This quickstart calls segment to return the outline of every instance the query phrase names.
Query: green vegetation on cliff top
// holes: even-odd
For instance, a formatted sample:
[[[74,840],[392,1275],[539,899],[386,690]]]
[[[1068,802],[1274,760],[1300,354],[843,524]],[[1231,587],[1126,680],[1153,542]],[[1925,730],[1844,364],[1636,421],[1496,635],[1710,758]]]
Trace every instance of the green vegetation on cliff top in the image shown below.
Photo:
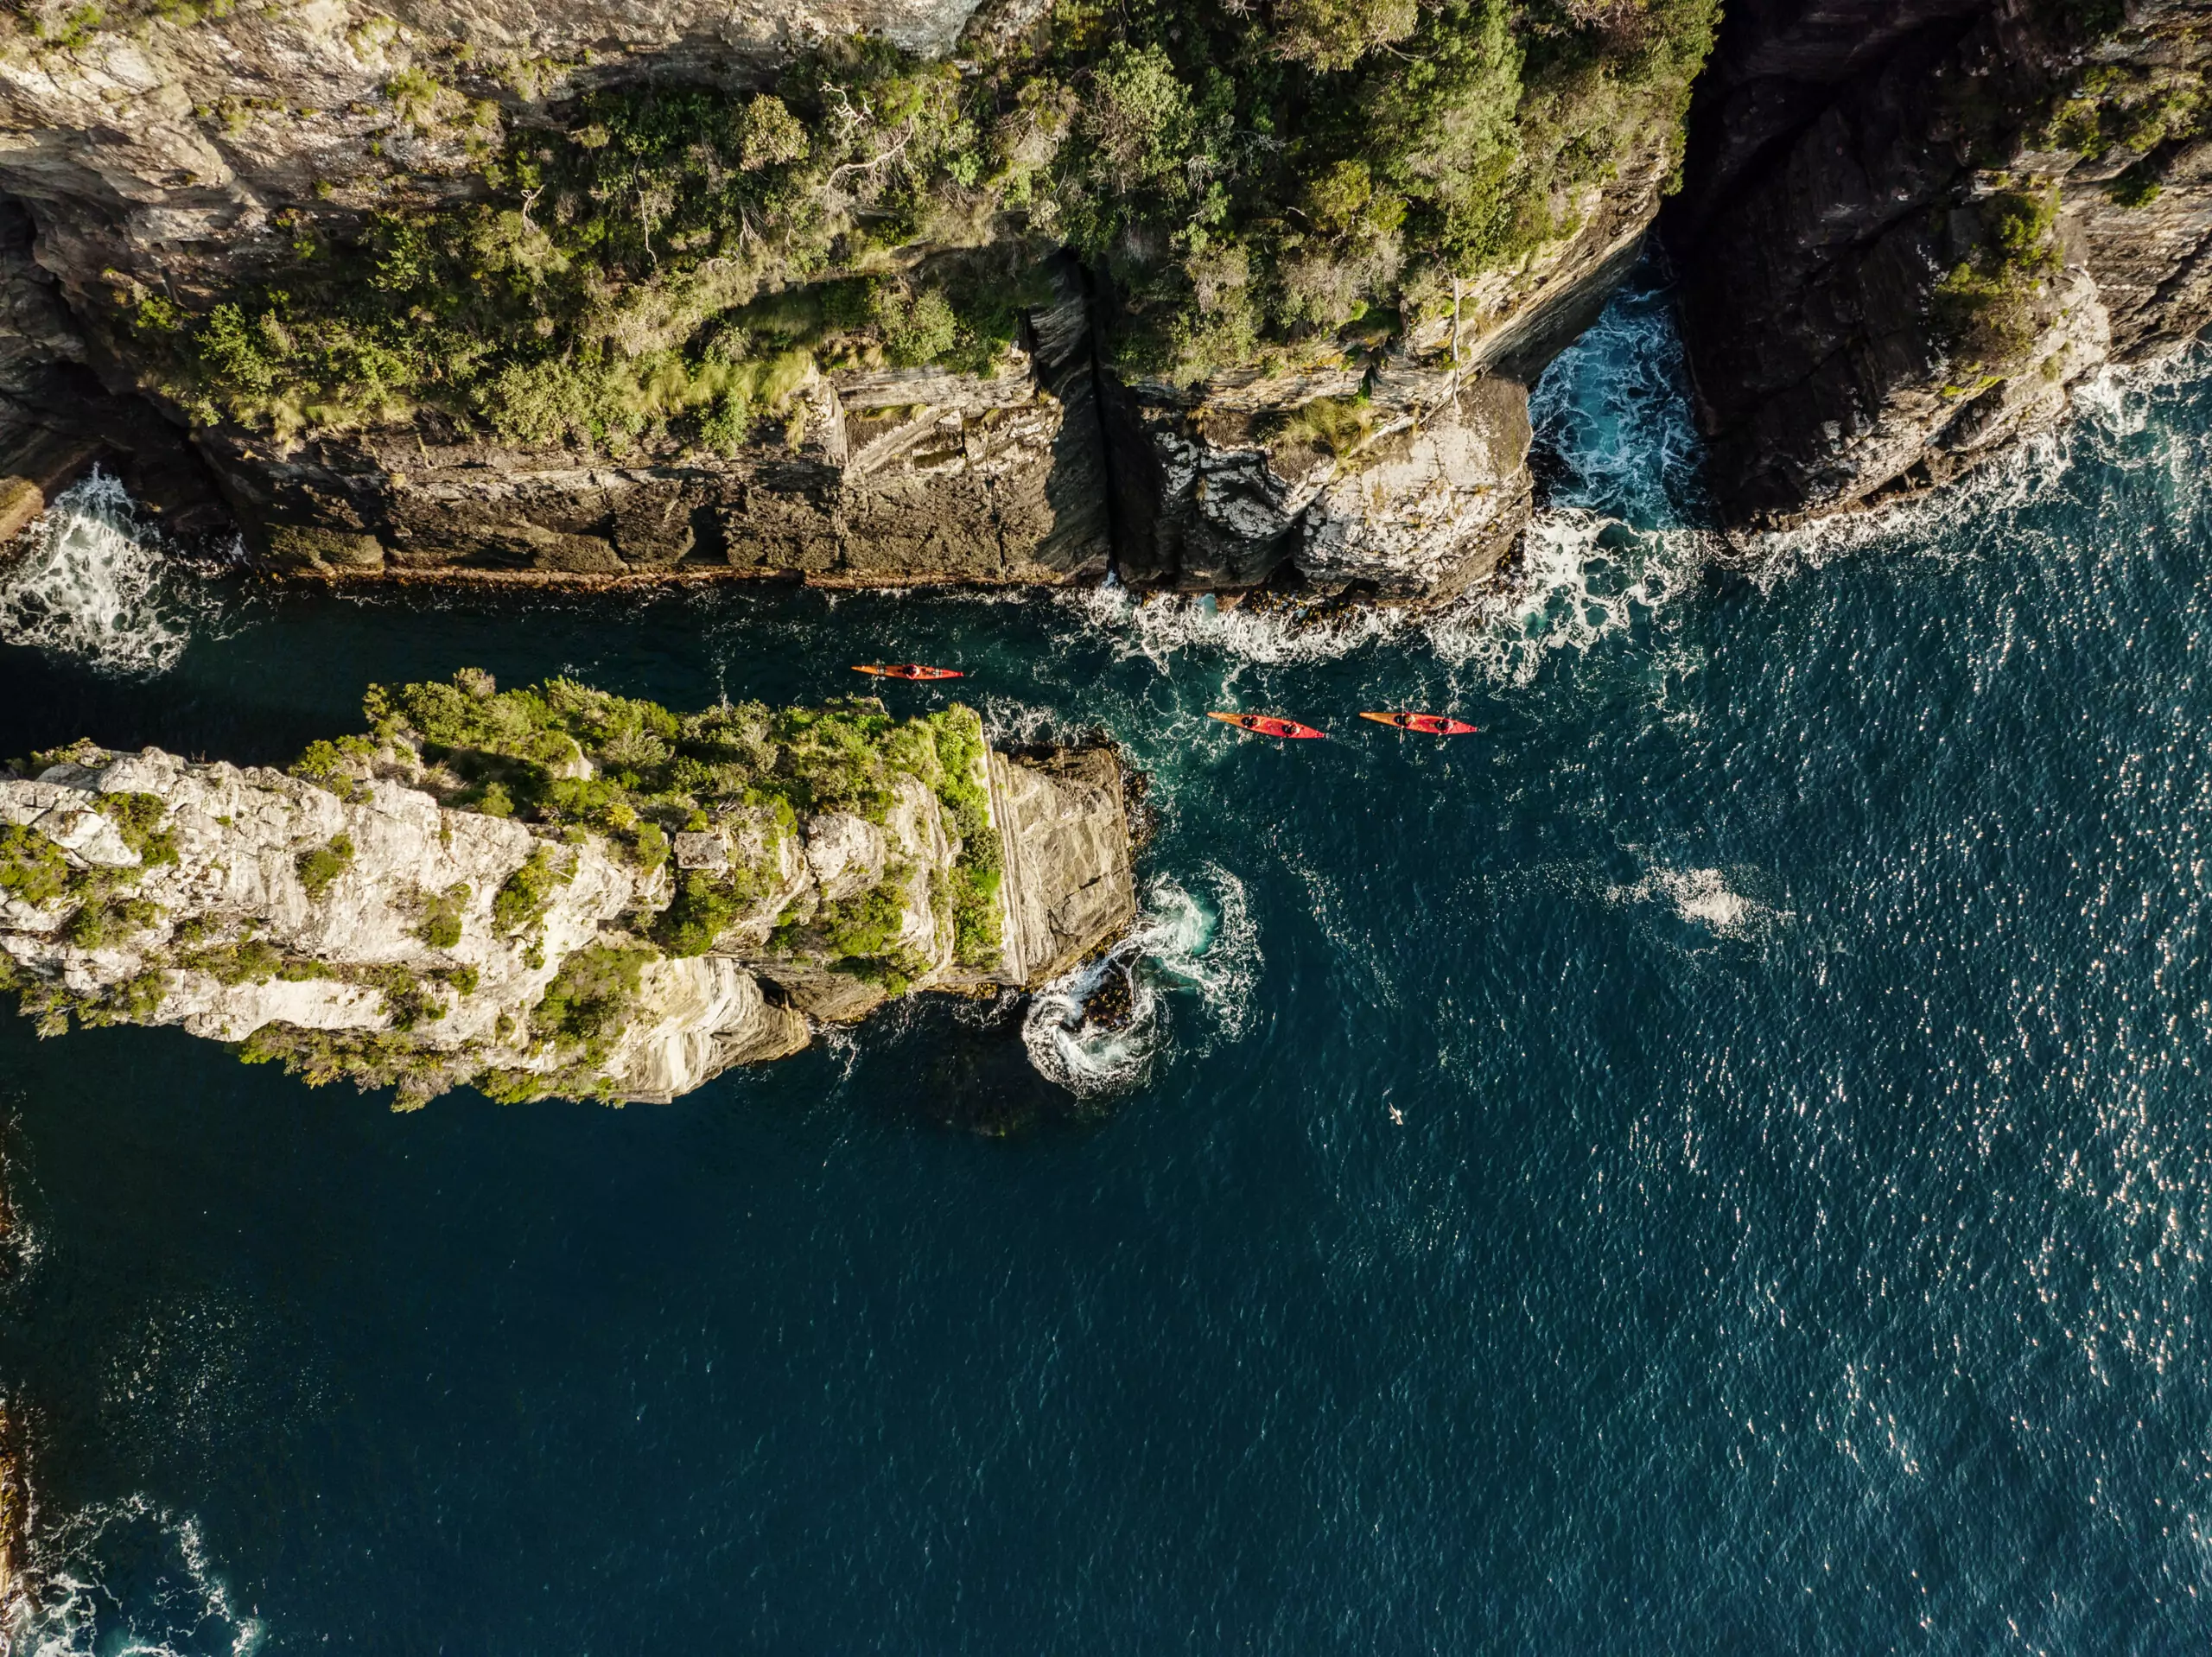
[[[1986,380],[2014,371],[2030,358],[2042,333],[2038,307],[2063,264],[2055,230],[2061,196],[2056,185],[2039,192],[2005,192],[1992,196],[1978,208],[1981,235],[1976,256],[1956,265],[1936,286],[1933,314],[1958,365]]]
[[[241,1050],[249,1061],[282,1063],[315,1083],[346,1077],[365,1087],[397,1086],[410,1104],[472,1076],[501,1099],[590,1091],[652,960],[704,953],[750,916],[760,928],[746,943],[748,955],[858,975],[897,994],[932,965],[899,944],[913,867],[894,859],[874,887],[766,929],[788,885],[781,871],[802,816],[842,810],[882,825],[915,783],[935,797],[959,855],[931,882],[931,907],[952,932],[957,964],[989,971],[1000,959],[1000,838],[988,816],[982,721],[968,707],[898,721],[874,698],[848,698],[817,709],[728,703],[690,715],[561,680],[504,692],[482,671],[461,670],[450,682],[372,688],[364,705],[372,733],[311,744],[293,773],[346,799],[359,799],[378,775],[429,790],[448,806],[529,822],[540,840],[492,898],[493,928],[539,960],[538,931],[557,893],[577,873],[574,844],[595,836],[647,871],[665,862],[673,834],[721,828],[732,853],[728,868],[682,870],[660,911],[631,917],[635,936],[565,958],[521,1032],[559,1062],[556,1070],[475,1076],[480,1056],[425,1042],[410,1032],[448,1016],[443,994],[474,994],[479,975],[461,965],[428,974],[296,959],[259,936],[190,917],[147,955],[148,969],[107,995],[76,993],[0,962],[0,988],[16,988],[45,1034],[82,1022],[143,1021],[156,1013],[170,971],[203,972],[222,985],[334,978],[379,994],[391,1028],[378,1033],[264,1026]],[[35,830],[0,823],[0,898],[65,911],[65,936],[82,949],[115,944],[159,924],[160,910],[132,892],[142,870],[74,869],[56,843]],[[149,867],[176,860],[162,801],[149,794],[106,793],[97,803]],[[439,950],[460,943],[471,892],[407,892],[417,937]],[[354,842],[344,833],[296,854],[296,869],[311,902],[323,900],[357,859]],[[107,756],[82,746],[36,761],[102,765]]]
[[[988,818],[981,718],[965,706],[900,722],[873,698],[847,698],[817,708],[729,703],[688,715],[563,680],[503,692],[480,670],[463,670],[449,682],[372,688],[364,705],[374,734],[312,745],[294,771],[341,794],[359,788],[383,756],[404,749],[422,762],[414,779],[456,807],[521,820],[558,835],[597,835],[645,869],[665,862],[674,834],[720,828],[733,853],[728,869],[680,871],[668,907],[639,923],[664,952],[677,955],[702,954],[784,886],[782,846],[805,815],[843,811],[881,825],[897,804],[902,777],[933,793],[962,848],[945,894],[963,963],[986,967],[997,960],[998,838]],[[868,975],[912,977],[930,963],[905,957],[870,930],[855,931],[828,918],[799,924],[783,939],[790,951]],[[548,841],[494,895],[493,918],[504,933],[530,934],[575,865]],[[877,889],[884,902],[900,903],[895,871]],[[436,924],[436,903],[424,898],[428,927]]]
[[[797,437],[803,389],[817,366],[936,364],[982,371],[1015,338],[1019,311],[1046,296],[1042,261],[1067,248],[1100,275],[1117,303],[1110,350],[1126,371],[1188,383],[1219,370],[1326,357],[1347,327],[1376,338],[1452,307],[1452,282],[1508,266],[1574,227],[1579,189],[1678,155],[1690,80],[1712,45],[1714,1],[1287,0],[1262,10],[1231,0],[1064,0],[1030,35],[987,56],[932,63],[871,39],[826,41],[752,95],[656,83],[591,92],[566,106],[500,115],[421,72],[386,90],[397,122],[464,136],[478,151],[479,187],[441,206],[291,212],[282,268],[216,304],[134,293],[129,319],[194,414],[296,436],[438,415],[462,435],[625,451],[643,442],[724,451],[778,429]]]

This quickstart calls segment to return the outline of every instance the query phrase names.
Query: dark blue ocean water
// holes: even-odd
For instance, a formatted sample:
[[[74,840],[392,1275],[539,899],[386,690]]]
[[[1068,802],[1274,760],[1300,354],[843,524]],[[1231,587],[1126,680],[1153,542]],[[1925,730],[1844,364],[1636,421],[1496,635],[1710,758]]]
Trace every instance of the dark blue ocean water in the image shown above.
[[[219,581],[137,590],[99,548],[9,612],[16,637],[80,644],[103,592],[154,676],[117,677],[30,643],[0,650],[0,752],[74,737],[272,760],[351,718],[365,683],[484,664],[508,681],[560,671],[679,703],[842,692],[854,659],[957,658],[1002,733],[1110,728],[1154,773],[1148,1025],[1121,1051],[1071,1054],[1023,1038],[1024,1010],[922,1006],[665,1108],[498,1107],[464,1094],[404,1116],[351,1092],[316,1093],[172,1032],[101,1031],[45,1043],[0,1019],[9,1178],[29,1238],[0,1302],[0,1381],[30,1413],[41,1651],[504,1653],[2199,1652],[2212,1635],[2212,994],[2203,907],[2212,860],[2211,377],[2107,387],[2065,441],[1920,510],[1737,552],[1696,530],[1695,464],[1662,296],[1623,299],[1539,397],[1558,482],[1512,604],[1312,638],[1262,619],[1090,600],[851,597],[757,591],[583,601],[251,593]],[[1281,750],[1207,724],[1215,706],[1273,708],[1328,724],[1337,740]],[[1356,708],[1453,708],[1485,731],[1444,746],[1360,725]]]

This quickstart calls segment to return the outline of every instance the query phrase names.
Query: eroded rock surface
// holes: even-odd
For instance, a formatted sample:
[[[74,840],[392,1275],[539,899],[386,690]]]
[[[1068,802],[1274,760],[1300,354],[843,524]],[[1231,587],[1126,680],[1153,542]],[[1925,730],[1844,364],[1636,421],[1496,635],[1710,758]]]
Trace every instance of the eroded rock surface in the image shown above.
[[[246,530],[250,552],[269,568],[350,577],[405,571],[533,573],[555,578],[721,572],[854,586],[944,583],[1057,585],[1103,576],[1110,557],[1103,459],[1080,292],[1071,290],[1027,324],[1027,338],[989,377],[931,369],[810,372],[797,392],[790,438],[728,459],[694,452],[677,458],[585,463],[571,453],[507,450],[489,441],[428,442],[417,433],[318,440],[283,454],[251,435],[226,429],[202,434],[200,443]]]
[[[1394,601],[1447,597],[1491,576],[1516,544],[1533,505],[1528,393],[1546,365],[1590,324],[1638,257],[1669,181],[1672,144],[1651,142],[1605,182],[1579,190],[1560,216],[1572,231],[1539,246],[1511,266],[1465,284],[1452,303],[1386,346],[1293,373],[1223,375],[1182,390],[1160,384],[1109,384],[1104,391],[1120,517],[1119,568],[1129,581],[1198,590],[1249,588],[1289,568],[1323,592],[1357,588]]]

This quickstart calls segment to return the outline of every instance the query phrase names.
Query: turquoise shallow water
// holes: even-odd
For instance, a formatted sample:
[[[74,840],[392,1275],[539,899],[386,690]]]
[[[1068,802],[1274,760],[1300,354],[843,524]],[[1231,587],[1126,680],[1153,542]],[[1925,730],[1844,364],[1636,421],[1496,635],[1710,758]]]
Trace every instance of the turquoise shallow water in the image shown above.
[[[830,695],[871,656],[960,658],[1002,733],[1111,728],[1154,773],[1148,1025],[1123,1051],[1068,1054],[1023,1039],[1024,1009],[924,1005],[666,1108],[499,1107],[461,1095],[408,1116],[348,1093],[315,1094],[171,1032],[98,1031],[47,1044],[0,1021],[0,1089],[25,1256],[0,1301],[0,1379],[31,1408],[44,1649],[292,1652],[2185,1651],[2212,1634],[2212,994],[2203,921],[2212,805],[2212,523],[2197,480],[2212,448],[2212,378],[2109,389],[2065,442],[1925,509],[1741,553],[1696,531],[1694,466],[1661,295],[1624,298],[1542,392],[1554,493],[1514,605],[1313,638],[1256,619],[1059,600],[747,593],[586,602],[250,596],[219,581],[125,598],[126,638],[166,601],[178,645],[165,673],[118,678],[30,643],[0,650],[0,752],[76,736],[271,760],[350,718],[364,682],[483,664],[510,681],[559,670],[679,702]],[[1286,751],[1222,733],[1203,712],[1234,704],[1320,719],[1338,740]],[[1359,726],[1353,708],[1451,706],[1485,733],[1444,746]],[[16,636],[67,642],[83,603],[15,607]]]

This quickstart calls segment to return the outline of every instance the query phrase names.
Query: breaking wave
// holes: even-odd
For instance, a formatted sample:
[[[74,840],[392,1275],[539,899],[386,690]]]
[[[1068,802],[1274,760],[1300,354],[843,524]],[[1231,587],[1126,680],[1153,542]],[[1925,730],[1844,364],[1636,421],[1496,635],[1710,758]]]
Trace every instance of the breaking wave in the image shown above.
[[[1142,1082],[1170,1040],[1169,1000],[1179,994],[1196,998],[1208,1022],[1191,1049],[1203,1054],[1218,1040],[1234,1040],[1250,1026],[1261,955],[1244,886],[1224,867],[1205,865],[1203,898],[1167,875],[1152,882],[1137,929],[1108,954],[1056,981],[1036,995],[1023,1022],[1022,1038],[1033,1065],[1046,1078],[1086,1101],[1123,1092]],[[1094,1005],[1108,989],[1127,993],[1127,1005],[1110,1020],[1093,1018]]]
[[[1548,500],[1554,507],[1602,509],[1624,524],[1647,529],[1678,528],[1708,517],[1700,473],[1703,448],[1688,395],[1687,359],[1675,321],[1671,295],[1646,270],[1623,286],[1593,325],[1548,365],[1530,394],[1529,416],[1539,435],[1534,463],[1553,475]]]
[[[87,1657],[91,1654],[130,1654],[131,1657],[193,1657],[217,1652],[244,1657],[258,1648],[266,1633],[262,1621],[239,1610],[210,1560],[196,1521],[174,1515],[141,1495],[95,1505],[61,1521],[36,1542],[31,1569],[38,1600],[20,1645],[32,1657]],[[127,1618],[119,1608],[127,1601],[136,1614]]]
[[[27,533],[33,544],[18,566],[0,581],[0,639],[88,663],[103,671],[126,677],[153,677],[174,669],[191,640],[195,622],[207,618],[213,600],[165,545],[158,531],[142,523],[121,481],[97,468],[60,495]]]
[[[1722,546],[1717,535],[1694,529],[1643,530],[1584,508],[1564,506],[1538,513],[1524,532],[1521,566],[1506,590],[1471,599],[1424,618],[1421,632],[1439,657],[1450,664],[1474,666],[1495,684],[1514,686],[1529,684],[1546,661],[1562,653],[1586,653],[1603,640],[1657,615],[1669,602],[1687,592]]]
[[[1336,614],[1318,619],[1296,608],[1247,603],[1224,605],[1212,594],[1151,594],[1140,597],[1115,581],[1066,596],[1092,625],[1118,638],[1126,655],[1144,657],[1166,673],[1175,654],[1209,651],[1262,666],[1334,661],[1373,641],[1404,632],[1410,624],[1405,613],[1370,605],[1351,606]]]

